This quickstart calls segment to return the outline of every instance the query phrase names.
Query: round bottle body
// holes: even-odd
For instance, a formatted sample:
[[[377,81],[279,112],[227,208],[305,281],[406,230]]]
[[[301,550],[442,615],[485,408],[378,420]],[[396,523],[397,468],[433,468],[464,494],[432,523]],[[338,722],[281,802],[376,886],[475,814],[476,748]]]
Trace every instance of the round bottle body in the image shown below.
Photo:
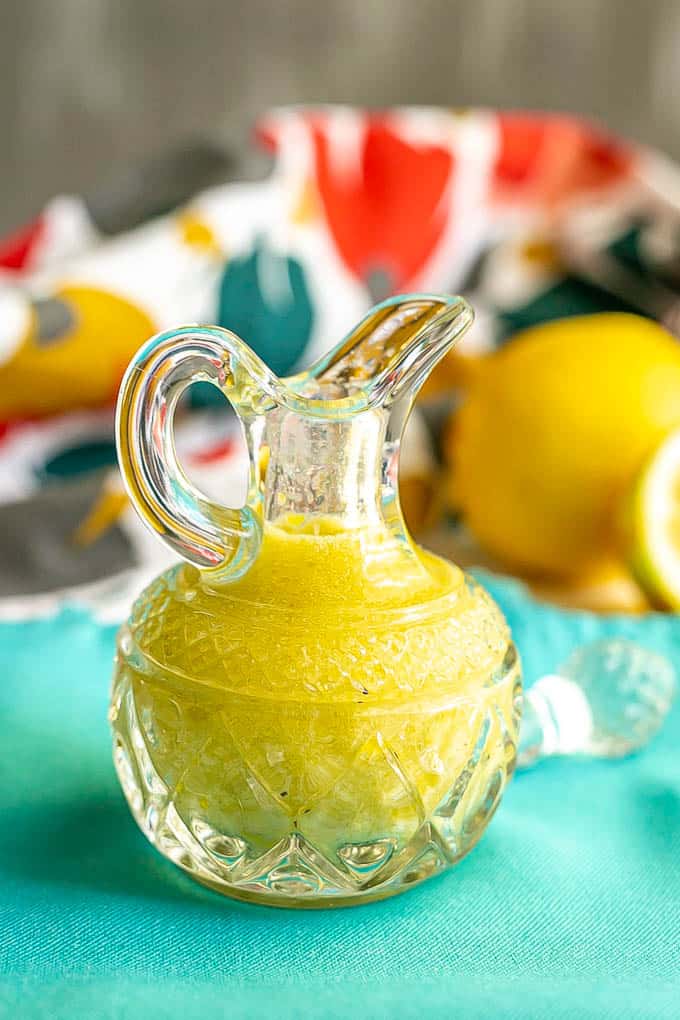
[[[410,597],[366,589],[366,549],[343,544],[343,536],[277,536],[272,532],[255,567],[241,582],[219,589],[206,587],[196,569],[182,565],[163,574],[140,596],[119,638],[111,708],[115,765],[133,815],[151,842],[171,860],[201,882],[236,898],[276,905],[318,907],[353,903],[392,895],[455,863],[475,845],[495,810],[514,767],[521,699],[519,662],[502,616],[486,591],[451,565],[421,553],[433,581],[427,592]],[[306,558],[322,572],[311,580]]]

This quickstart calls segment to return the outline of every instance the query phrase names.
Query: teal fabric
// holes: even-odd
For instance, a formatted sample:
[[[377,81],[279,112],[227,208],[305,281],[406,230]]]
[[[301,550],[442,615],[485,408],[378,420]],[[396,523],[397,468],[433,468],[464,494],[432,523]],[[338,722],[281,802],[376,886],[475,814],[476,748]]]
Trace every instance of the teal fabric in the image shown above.
[[[276,374],[283,375],[292,369],[304,353],[313,329],[314,312],[303,265],[298,261],[270,248],[260,238],[251,253],[228,261],[220,281],[217,323],[247,339],[248,344]],[[262,287],[265,280],[269,280],[269,292]]]
[[[532,1020],[571,1018],[677,1018],[680,1014],[680,713],[676,707],[662,734],[644,754],[622,763],[552,761],[516,778],[480,846],[454,870],[395,899],[347,910],[293,913],[233,903],[197,886],[151,849],[130,818],[112,769],[106,713],[114,630],[97,626],[84,612],[67,611],[59,619],[0,626],[0,716],[2,720],[0,864],[0,1016],[62,1020],[113,1018],[273,1017],[334,1018],[451,1017]],[[605,633],[625,633],[680,660],[680,620],[656,615],[641,621],[599,618],[535,605],[515,583],[486,578],[508,613],[530,677],[552,667],[577,643]]]

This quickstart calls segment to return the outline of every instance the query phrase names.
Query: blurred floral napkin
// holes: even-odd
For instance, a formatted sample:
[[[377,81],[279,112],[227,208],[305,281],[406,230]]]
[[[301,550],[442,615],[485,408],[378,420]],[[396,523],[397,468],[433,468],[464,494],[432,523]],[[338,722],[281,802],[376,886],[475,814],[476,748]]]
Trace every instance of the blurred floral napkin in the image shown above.
[[[619,309],[637,311],[680,328],[676,289],[680,281],[680,172],[658,153],[629,144],[578,118],[528,113],[409,108],[370,112],[344,107],[274,109],[257,124],[257,140],[273,155],[271,172],[264,180],[238,182],[219,151],[206,145],[162,159],[90,196],[58,196],[28,225],[0,242],[0,619],[53,615],[66,601],[86,604],[107,621],[125,616],[132,591],[168,561],[160,544],[144,534],[116,482],[112,411],[121,375],[137,346],[160,329],[191,322],[217,323],[236,331],[280,375],[305,365],[338,341],[372,304],[396,292],[464,292],[475,305],[477,320],[464,342],[466,354],[491,350],[528,325],[568,315]],[[189,472],[209,493],[232,504],[241,501],[244,463],[236,421],[198,387],[178,420],[178,447]],[[411,443],[401,474],[426,476],[433,453],[423,435]],[[443,368],[431,389],[431,400],[450,397],[454,383]],[[231,180],[204,188],[204,184],[229,173]]]

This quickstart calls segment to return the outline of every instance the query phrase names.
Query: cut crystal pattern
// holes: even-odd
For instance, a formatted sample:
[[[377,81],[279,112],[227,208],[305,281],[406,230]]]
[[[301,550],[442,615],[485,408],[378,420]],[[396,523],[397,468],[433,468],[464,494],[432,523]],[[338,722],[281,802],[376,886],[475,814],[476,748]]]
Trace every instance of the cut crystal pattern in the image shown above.
[[[172,861],[200,881],[237,898],[291,906],[332,905],[388,896],[452,865],[472,848],[495,810],[513,768],[517,731],[518,662],[513,649],[495,672],[492,685],[479,685],[476,704],[467,699],[449,704],[365,709],[355,702],[287,707],[267,699],[239,698],[206,687],[192,698],[180,699],[168,680],[138,669],[141,655],[128,644],[117,665],[111,707],[116,769],[134,817],[151,842]],[[353,721],[333,730],[328,723],[340,713],[351,712]],[[248,740],[245,721],[248,711],[258,719]],[[329,734],[346,733],[342,742]],[[300,715],[293,726],[290,711]],[[285,727],[280,713],[288,711]]]

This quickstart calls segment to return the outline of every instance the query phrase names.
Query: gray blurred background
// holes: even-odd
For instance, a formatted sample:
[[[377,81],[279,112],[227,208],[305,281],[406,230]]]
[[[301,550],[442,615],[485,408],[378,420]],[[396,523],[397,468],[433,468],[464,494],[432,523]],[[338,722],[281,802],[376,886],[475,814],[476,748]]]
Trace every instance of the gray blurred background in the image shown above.
[[[163,150],[164,146],[201,134],[228,141],[244,152],[250,123],[260,110],[279,103],[337,101],[374,105],[401,103],[549,108],[595,115],[617,131],[680,156],[680,0],[342,0],[0,0],[0,231],[18,225],[54,193],[92,189],[113,165]]]

